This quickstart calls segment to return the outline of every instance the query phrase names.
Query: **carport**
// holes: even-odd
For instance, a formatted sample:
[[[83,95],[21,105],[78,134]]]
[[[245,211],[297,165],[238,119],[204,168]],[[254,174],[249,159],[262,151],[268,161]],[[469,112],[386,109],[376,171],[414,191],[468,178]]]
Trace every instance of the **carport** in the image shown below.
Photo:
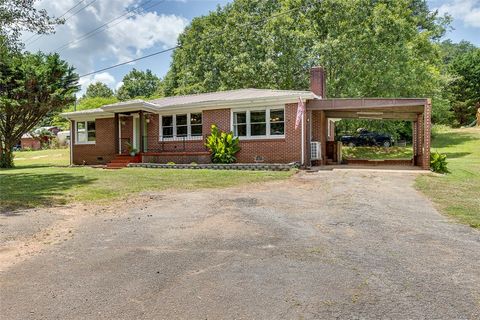
[[[362,99],[346,98],[344,99],[318,99],[308,100],[306,108],[307,112],[307,126],[306,130],[307,142],[306,150],[314,150],[316,145],[320,147],[318,159],[313,157],[311,152],[307,152],[307,163],[314,165],[327,165],[327,152],[328,142],[334,140],[333,125],[328,119],[364,119],[387,120],[400,120],[412,122],[413,150],[413,160],[410,165],[421,167],[423,169],[429,169],[430,165],[430,145],[431,123],[431,103],[430,99],[420,98],[402,98],[398,99],[378,98],[368,98]],[[402,164],[392,161],[391,164]]]

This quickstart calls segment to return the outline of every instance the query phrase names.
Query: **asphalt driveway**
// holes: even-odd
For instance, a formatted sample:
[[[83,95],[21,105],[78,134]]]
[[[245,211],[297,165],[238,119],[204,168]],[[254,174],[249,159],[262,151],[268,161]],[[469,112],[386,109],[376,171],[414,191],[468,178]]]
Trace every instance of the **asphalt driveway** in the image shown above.
[[[25,212],[17,215],[0,217],[1,236],[0,263],[0,318],[5,319],[322,319],[480,319],[480,232],[458,224],[439,214],[425,198],[413,188],[414,175],[406,172],[400,173],[348,171],[301,173],[290,180],[219,190],[204,190],[193,192],[144,194],[134,201],[120,201],[110,208],[94,207],[77,207]],[[20,234],[14,232],[23,221],[35,226]]]

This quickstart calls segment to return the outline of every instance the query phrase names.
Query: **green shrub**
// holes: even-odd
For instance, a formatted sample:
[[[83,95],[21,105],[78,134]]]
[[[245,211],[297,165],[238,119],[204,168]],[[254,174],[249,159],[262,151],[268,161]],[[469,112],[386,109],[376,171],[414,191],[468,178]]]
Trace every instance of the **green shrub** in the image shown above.
[[[168,162],[165,164],[170,165],[175,165],[175,162]]]
[[[226,164],[235,162],[236,160],[235,154],[240,150],[239,143],[239,139],[234,137],[232,132],[226,133],[219,130],[216,125],[211,125],[211,134],[207,137],[205,145],[208,147],[212,154],[212,163],[224,163]]]
[[[450,173],[450,172],[447,167],[448,162],[446,160],[447,156],[445,154],[441,154],[437,152],[431,154],[430,159],[430,167],[433,172],[439,173],[443,174]]]

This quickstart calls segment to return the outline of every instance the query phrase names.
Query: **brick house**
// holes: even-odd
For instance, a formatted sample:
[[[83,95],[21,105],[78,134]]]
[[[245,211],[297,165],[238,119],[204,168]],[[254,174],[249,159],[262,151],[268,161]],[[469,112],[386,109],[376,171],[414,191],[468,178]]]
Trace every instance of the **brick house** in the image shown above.
[[[137,149],[138,155],[130,161],[147,162],[210,163],[210,155],[204,144],[205,137],[210,133],[212,123],[224,131],[231,131],[239,138],[241,149],[237,155],[237,161],[241,163],[263,162],[268,163],[285,163],[298,162],[305,166],[316,165],[326,165],[333,157],[334,123],[328,119],[354,118],[391,119],[412,121],[414,134],[414,156],[410,163],[427,169],[429,165],[430,121],[431,108],[429,99],[326,99],[324,70],[320,67],[311,68],[310,91],[302,91],[258,89],[245,89],[169,97],[149,101],[135,100],[106,105],[101,108],[62,114],[71,122],[71,164],[105,164],[127,155],[129,148]],[[301,127],[295,128],[299,98],[307,104]]]

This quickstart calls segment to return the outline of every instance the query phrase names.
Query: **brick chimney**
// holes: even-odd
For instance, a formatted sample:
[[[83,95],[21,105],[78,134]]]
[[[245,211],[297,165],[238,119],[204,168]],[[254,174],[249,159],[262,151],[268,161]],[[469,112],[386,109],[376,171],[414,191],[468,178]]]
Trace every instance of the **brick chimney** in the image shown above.
[[[318,67],[312,67],[310,71],[310,89],[315,95],[320,96],[324,99],[326,98],[326,77],[324,68],[320,66],[316,66]]]

